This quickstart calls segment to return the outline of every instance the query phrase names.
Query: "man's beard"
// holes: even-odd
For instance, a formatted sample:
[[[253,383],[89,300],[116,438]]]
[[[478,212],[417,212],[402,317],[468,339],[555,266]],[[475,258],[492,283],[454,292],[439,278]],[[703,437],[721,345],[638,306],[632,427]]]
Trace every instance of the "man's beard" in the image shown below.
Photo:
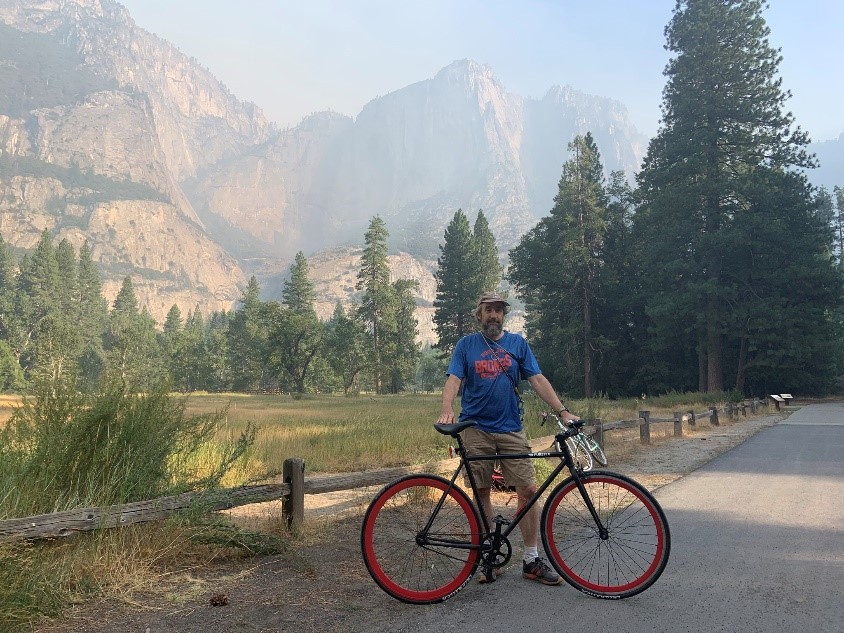
[[[502,331],[502,324],[493,320],[491,320],[484,323],[482,327],[483,332],[486,337],[495,340],[501,335]]]

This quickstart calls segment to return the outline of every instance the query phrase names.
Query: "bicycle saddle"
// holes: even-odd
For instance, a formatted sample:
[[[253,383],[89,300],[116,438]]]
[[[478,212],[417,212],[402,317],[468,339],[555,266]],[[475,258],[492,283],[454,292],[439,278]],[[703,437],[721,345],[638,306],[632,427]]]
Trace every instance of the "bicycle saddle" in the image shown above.
[[[476,426],[476,422],[472,420],[468,420],[452,424],[447,424],[443,425],[436,423],[432,426],[440,433],[445,435],[456,436],[463,430],[470,427]]]

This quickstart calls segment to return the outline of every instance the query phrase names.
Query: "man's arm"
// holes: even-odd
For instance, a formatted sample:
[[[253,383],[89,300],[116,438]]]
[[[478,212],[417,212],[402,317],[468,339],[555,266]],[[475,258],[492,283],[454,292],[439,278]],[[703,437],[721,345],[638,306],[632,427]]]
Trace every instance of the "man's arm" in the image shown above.
[[[443,387],[442,402],[441,412],[437,422],[439,424],[450,424],[455,422],[455,415],[453,409],[453,403],[459,391],[461,379],[453,375],[449,375]]]
[[[556,412],[560,412],[563,408],[563,405],[552,386],[545,376],[541,374],[537,374],[528,378],[529,383],[538,396]],[[574,420],[579,419],[577,416],[567,411],[562,411],[561,417],[565,420]]]

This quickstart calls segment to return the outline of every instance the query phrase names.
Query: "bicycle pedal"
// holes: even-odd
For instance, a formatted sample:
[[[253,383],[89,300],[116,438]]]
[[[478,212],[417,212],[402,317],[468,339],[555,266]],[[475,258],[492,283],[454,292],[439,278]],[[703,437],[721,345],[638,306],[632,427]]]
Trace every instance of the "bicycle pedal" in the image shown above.
[[[510,520],[506,518],[499,514],[495,518],[494,516],[493,523],[496,525],[508,525],[512,522]]]
[[[503,569],[495,567],[493,567],[489,569],[489,571],[485,569],[479,579],[479,584],[487,584],[493,582],[497,580],[499,576],[503,574]]]

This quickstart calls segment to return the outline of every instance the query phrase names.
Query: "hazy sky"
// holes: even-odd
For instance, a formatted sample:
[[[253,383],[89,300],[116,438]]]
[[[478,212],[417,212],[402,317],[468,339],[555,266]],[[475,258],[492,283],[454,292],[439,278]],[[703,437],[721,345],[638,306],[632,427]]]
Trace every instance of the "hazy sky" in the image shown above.
[[[240,99],[254,102],[281,127],[296,125],[306,114],[329,109],[355,117],[371,99],[428,78],[456,59],[470,59],[490,66],[500,82],[512,93],[540,98],[554,85],[569,85],[584,92],[616,99],[627,105],[634,123],[644,134],[653,135],[658,128],[664,68],[668,59],[663,31],[676,3],[670,0],[296,0],[121,0],[139,26],[160,36],[201,62]],[[794,93],[787,106],[814,141],[829,140],[844,132],[844,0],[769,0],[771,7],[763,14],[771,29],[771,45],[782,48],[784,87]]]

